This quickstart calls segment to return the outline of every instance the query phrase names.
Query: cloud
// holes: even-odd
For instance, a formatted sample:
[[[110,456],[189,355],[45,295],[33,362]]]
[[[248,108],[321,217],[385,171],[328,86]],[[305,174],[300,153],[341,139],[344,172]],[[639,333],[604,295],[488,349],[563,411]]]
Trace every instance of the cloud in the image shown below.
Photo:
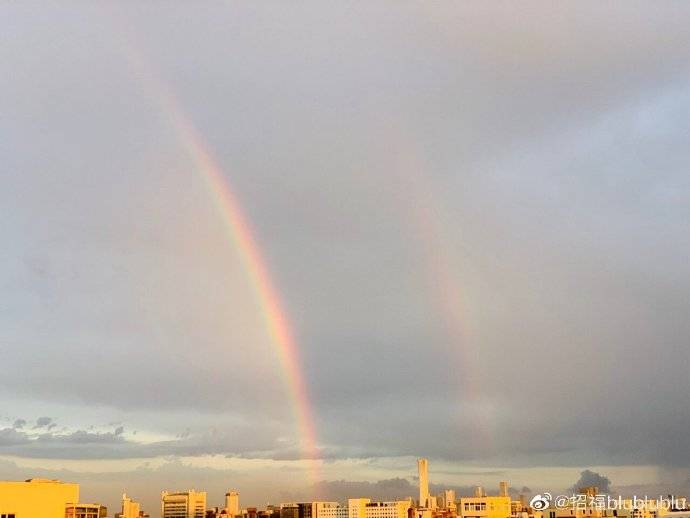
[[[648,5],[507,6],[442,3],[436,5],[325,7],[316,3],[302,9],[218,6],[202,10],[179,6],[165,13],[139,4],[73,13],[48,7],[15,6],[0,23],[8,37],[1,71],[13,79],[0,85],[9,132],[0,148],[3,176],[0,203],[6,209],[0,239],[14,246],[0,258],[2,353],[1,404],[18,415],[54,415],[0,432],[2,453],[31,458],[92,459],[220,454],[258,459],[303,458],[285,373],[250,276],[188,146],[179,139],[152,83],[166,83],[222,170],[244,210],[291,325],[321,457],[329,460],[425,454],[433,459],[514,466],[584,466],[599,463],[690,467],[690,410],[686,409],[689,322],[687,241],[690,96],[690,9],[686,4]],[[101,424],[126,422],[126,428],[91,429],[79,419],[98,411]],[[146,63],[141,74],[132,68],[132,54]],[[572,392],[589,405],[571,403]]]
[[[605,476],[587,469],[581,472],[580,478],[578,480],[571,488],[574,493],[578,493],[581,488],[588,487],[597,487],[601,494],[607,494],[611,492],[611,482],[608,477]]]
[[[417,498],[419,493],[418,482],[411,483],[408,478],[394,477],[373,482],[369,481],[336,480],[319,482],[310,490],[312,495],[319,495],[318,498],[329,501],[347,502],[348,498],[363,497],[381,501],[398,499]],[[461,486],[450,484],[430,484],[430,492],[437,495],[446,489],[454,489],[457,496],[469,495],[473,494],[473,486]],[[292,494],[287,493],[283,495],[287,500],[303,499],[307,493],[296,492]]]
[[[135,440],[136,433],[130,437],[126,435],[123,426],[119,426],[110,432],[81,430],[26,432],[12,428],[0,429],[0,455],[11,455],[17,457],[43,459],[104,459],[154,458],[174,456],[189,456],[220,455],[252,459],[283,460],[297,460],[304,457],[293,443],[276,442],[271,434],[256,432],[253,428],[213,429],[193,433],[189,431],[173,439],[143,442]]]
[[[49,417],[39,417],[36,421],[36,423],[33,429],[46,428],[53,424],[53,419]]]
[[[25,444],[28,440],[27,436],[22,432],[16,429],[12,428],[5,428],[0,430],[0,449],[19,446]]]
[[[362,482],[342,480],[334,481],[325,481],[318,484],[316,490],[326,500],[345,502],[354,495],[359,495],[377,500],[386,499],[401,499],[415,495],[419,491],[407,479],[401,478],[393,478],[374,482]]]

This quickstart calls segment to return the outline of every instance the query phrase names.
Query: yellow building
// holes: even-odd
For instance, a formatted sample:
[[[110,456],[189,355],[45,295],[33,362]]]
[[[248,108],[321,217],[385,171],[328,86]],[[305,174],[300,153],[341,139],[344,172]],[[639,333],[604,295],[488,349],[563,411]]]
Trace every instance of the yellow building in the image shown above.
[[[194,490],[190,490],[185,492],[178,492],[170,493],[166,491],[162,492],[161,497],[161,518],[205,518],[206,508],[206,491],[198,492]]]
[[[139,518],[140,514],[140,504],[130,498],[126,494],[122,494],[122,510],[119,518]]]
[[[69,503],[65,506],[64,518],[107,518],[107,508],[99,504]]]
[[[478,487],[473,497],[460,497],[457,508],[458,515],[464,518],[509,518],[511,515],[511,498],[507,494],[507,485],[501,484],[500,496],[487,496],[482,488]]]
[[[225,498],[225,509],[228,516],[232,517],[236,516],[240,514],[239,493],[235,490],[231,490],[226,493]]]
[[[369,498],[348,499],[348,518],[407,518],[409,509],[413,506],[410,500],[382,502],[372,502]]]
[[[0,515],[5,515],[11,518],[65,518],[66,506],[70,503],[79,501],[79,484],[65,483],[55,480],[31,479],[26,481],[0,481]]]

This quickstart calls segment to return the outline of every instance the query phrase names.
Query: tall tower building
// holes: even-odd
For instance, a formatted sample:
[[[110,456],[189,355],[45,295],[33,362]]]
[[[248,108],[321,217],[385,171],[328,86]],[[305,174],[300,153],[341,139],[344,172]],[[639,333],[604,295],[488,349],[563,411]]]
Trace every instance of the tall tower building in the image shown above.
[[[226,512],[230,518],[240,514],[239,498],[239,494],[236,490],[231,490],[225,494],[225,506]]]
[[[508,483],[505,481],[501,481],[499,485],[499,496],[504,497],[505,497],[509,496],[508,491]]]
[[[428,459],[424,458],[419,458],[417,462],[418,462],[419,490],[419,507],[428,507],[429,499],[428,467]]]

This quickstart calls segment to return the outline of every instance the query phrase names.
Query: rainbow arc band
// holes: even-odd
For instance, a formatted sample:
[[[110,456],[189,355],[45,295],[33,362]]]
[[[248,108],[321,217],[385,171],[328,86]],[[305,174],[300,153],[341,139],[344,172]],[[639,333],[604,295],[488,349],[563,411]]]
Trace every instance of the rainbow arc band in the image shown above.
[[[320,479],[320,452],[318,447],[311,405],[301,367],[300,353],[282,303],[253,234],[251,227],[229,182],[207,145],[202,135],[196,128],[169,86],[161,79],[155,75],[143,56],[130,45],[125,44],[124,49],[130,64],[150,96],[155,99],[169,120],[179,140],[196,164],[197,171],[204,180],[220,213],[228,234],[240,256],[259,303],[271,342],[279,358],[289,392],[297,427],[302,458],[307,461],[310,481],[315,485]]]

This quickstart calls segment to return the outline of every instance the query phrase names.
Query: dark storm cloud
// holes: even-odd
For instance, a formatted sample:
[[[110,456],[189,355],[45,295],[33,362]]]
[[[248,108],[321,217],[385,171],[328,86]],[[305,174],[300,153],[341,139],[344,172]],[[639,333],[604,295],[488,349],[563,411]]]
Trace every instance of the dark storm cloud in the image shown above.
[[[300,457],[280,360],[266,339],[265,325],[247,278],[189,156],[174,134],[147,73],[168,84],[217,157],[247,213],[294,326],[324,458],[425,454],[436,459],[493,461],[497,464],[586,465],[596,462],[690,466],[687,405],[690,326],[688,220],[690,7],[684,4],[482,4],[356,5],[171,7],[163,12],[152,6],[83,7],[79,12],[23,4],[12,7],[1,23],[2,171],[3,242],[12,244],[0,259],[3,376],[0,385],[8,398],[146,411],[148,428],[169,427],[165,412],[185,412],[174,432],[222,414],[246,424],[236,444],[232,426],[219,425],[220,435],[193,433],[173,441],[140,446],[119,433],[70,432],[29,441],[19,430],[1,432],[13,455],[82,458],[219,453],[282,459]]]
[[[596,487],[601,494],[607,494],[611,492],[611,482],[608,477],[587,469],[581,472],[580,478],[578,480],[571,488],[574,494],[578,492],[583,488],[590,487]]]

